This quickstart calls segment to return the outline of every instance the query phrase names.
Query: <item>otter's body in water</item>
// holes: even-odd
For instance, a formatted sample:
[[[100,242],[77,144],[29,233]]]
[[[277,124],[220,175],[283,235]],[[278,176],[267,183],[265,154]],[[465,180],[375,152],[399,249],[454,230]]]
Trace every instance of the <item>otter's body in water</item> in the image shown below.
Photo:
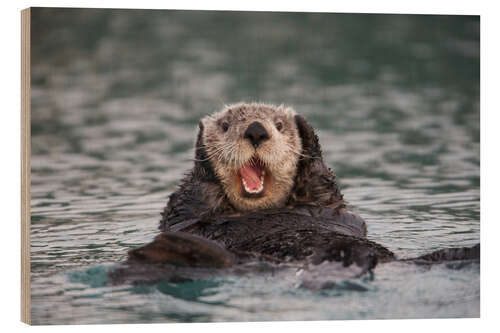
[[[367,227],[362,218],[347,210],[345,202],[332,171],[326,167],[317,135],[306,119],[289,107],[258,104],[237,104],[226,106],[223,110],[201,119],[196,141],[194,166],[182,181],[178,190],[172,194],[162,214],[160,225],[161,234],[150,244],[129,252],[129,262],[161,263],[181,267],[228,267],[251,260],[261,260],[277,263],[294,263],[317,264],[326,261],[342,262],[345,267],[354,263],[361,268],[361,272],[371,271],[377,263],[394,260],[395,256],[390,250],[366,239]],[[444,260],[470,259],[479,257],[479,245],[473,248],[445,249],[411,260],[422,262],[438,262]]]

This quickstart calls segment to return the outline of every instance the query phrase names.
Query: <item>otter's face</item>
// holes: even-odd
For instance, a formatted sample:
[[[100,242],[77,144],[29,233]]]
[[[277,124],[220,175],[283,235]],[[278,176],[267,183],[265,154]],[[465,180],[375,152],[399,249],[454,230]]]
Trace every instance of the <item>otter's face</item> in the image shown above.
[[[202,136],[202,143],[215,174],[219,180],[226,195],[233,206],[239,210],[246,211],[283,206],[292,188],[301,151],[301,140],[294,119],[295,113],[291,108],[257,104],[239,104],[228,106],[221,111],[206,117],[202,121],[204,130]]]

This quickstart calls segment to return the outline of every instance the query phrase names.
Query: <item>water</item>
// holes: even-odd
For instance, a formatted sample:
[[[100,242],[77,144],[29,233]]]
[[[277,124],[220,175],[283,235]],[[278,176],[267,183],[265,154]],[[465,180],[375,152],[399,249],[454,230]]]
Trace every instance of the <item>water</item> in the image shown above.
[[[205,280],[174,284],[165,282],[149,286],[111,286],[105,273],[125,259],[127,250],[151,241],[157,233],[159,214],[185,171],[190,168],[197,120],[227,103],[242,101],[263,101],[289,104],[309,119],[319,134],[327,164],[335,170],[350,208],[367,219],[369,238],[390,248],[399,257],[416,256],[442,247],[469,246],[479,242],[480,189],[479,134],[479,22],[478,17],[272,13],[132,11],[34,9],[32,29],[32,224],[31,228],[32,316],[34,324],[227,321],[463,317],[479,317],[479,264],[457,269],[444,265],[429,268],[395,263],[377,266],[374,281],[343,281],[330,290],[315,291],[298,287],[302,274],[292,267],[272,274],[227,275]]]

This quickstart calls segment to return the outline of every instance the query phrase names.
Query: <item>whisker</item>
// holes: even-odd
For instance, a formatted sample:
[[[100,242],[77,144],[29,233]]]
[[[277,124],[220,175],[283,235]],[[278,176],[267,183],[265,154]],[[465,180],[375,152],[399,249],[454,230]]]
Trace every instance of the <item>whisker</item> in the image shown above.
[[[302,153],[294,149],[290,144],[286,143],[285,144],[290,150],[290,152],[302,157],[312,159],[321,159],[321,157],[315,157],[308,155]]]
[[[215,156],[218,155],[226,149],[226,145],[224,145],[220,147],[209,153],[207,153],[207,158],[203,159],[195,159],[197,158],[191,159],[195,161],[199,161],[201,162],[206,161]],[[194,147],[197,148],[205,148],[205,146],[201,147]]]

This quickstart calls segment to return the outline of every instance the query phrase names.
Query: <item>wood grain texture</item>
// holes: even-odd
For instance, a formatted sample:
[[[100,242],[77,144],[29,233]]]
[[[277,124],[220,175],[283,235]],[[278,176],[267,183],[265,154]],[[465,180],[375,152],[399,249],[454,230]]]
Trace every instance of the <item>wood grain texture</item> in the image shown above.
[[[30,192],[30,170],[31,141],[30,92],[30,86],[31,82],[30,77],[30,37],[31,31],[30,27],[31,17],[31,10],[28,8],[21,11],[21,321],[31,325],[31,301],[30,278]]]

